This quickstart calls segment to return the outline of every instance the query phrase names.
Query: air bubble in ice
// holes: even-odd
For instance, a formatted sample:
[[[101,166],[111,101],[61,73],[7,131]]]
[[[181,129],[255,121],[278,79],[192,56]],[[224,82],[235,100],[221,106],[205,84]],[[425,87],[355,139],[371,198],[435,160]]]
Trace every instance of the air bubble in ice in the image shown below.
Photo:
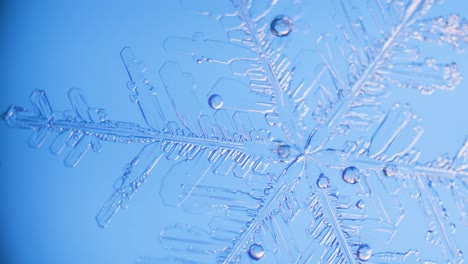
[[[365,206],[365,204],[363,200],[360,200],[356,202],[356,207],[360,209],[363,209]]]
[[[271,23],[270,28],[272,33],[276,36],[280,37],[284,37],[289,35],[293,29],[293,25],[291,19],[287,16],[281,15],[276,17],[275,17]]]
[[[329,178],[324,175],[325,174],[320,174],[319,178],[317,180],[317,186],[322,189],[324,189],[328,188],[328,187],[330,183]]]
[[[359,169],[353,166],[351,166],[346,168],[345,168],[342,173],[342,177],[345,182],[349,184],[356,184],[360,179],[360,173]]]
[[[259,244],[252,244],[250,247],[248,252],[250,257],[255,260],[259,260],[263,258],[265,254],[265,252],[263,246]]]
[[[369,245],[365,244],[361,244],[357,251],[357,255],[358,259],[362,261],[366,261],[370,259],[373,250],[372,249]]]
[[[221,108],[223,105],[223,99],[220,95],[216,94],[214,94],[209,97],[208,102],[211,108],[216,110]]]
[[[277,148],[277,153],[280,158],[284,159],[288,158],[291,152],[290,146],[286,144],[279,144]]]

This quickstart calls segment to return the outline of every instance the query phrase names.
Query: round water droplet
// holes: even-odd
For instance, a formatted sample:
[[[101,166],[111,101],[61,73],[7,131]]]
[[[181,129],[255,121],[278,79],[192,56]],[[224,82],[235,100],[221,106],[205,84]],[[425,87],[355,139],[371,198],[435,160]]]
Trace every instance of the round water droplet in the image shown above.
[[[259,260],[263,258],[265,254],[265,252],[262,246],[258,244],[252,244],[250,247],[248,252],[250,257],[255,260]]]
[[[345,182],[349,184],[356,184],[360,179],[360,173],[359,169],[353,166],[352,166],[345,168],[343,172],[342,173],[342,177]]]
[[[291,152],[291,147],[289,145],[285,144],[279,144],[277,148],[277,153],[280,158],[284,159],[288,158]]]
[[[291,19],[287,16],[281,15],[276,17],[275,17],[271,23],[270,28],[272,33],[276,36],[281,37],[285,37],[289,35],[293,29],[293,25]]]
[[[221,108],[223,105],[223,99],[220,95],[216,94],[214,94],[209,97],[208,102],[211,108],[216,110]]]
[[[383,170],[384,175],[388,177],[393,177],[397,175],[398,173],[398,168],[396,166],[392,165],[388,165],[384,167]]]
[[[329,178],[324,175],[325,174],[320,174],[319,178],[317,180],[317,186],[322,189],[328,188],[328,187],[330,183]]]
[[[358,259],[362,261],[366,261],[370,259],[373,250],[372,249],[369,245],[365,244],[361,244],[357,251],[357,255]]]
[[[366,206],[365,205],[364,201],[360,200],[356,202],[356,206],[357,208],[362,209]]]

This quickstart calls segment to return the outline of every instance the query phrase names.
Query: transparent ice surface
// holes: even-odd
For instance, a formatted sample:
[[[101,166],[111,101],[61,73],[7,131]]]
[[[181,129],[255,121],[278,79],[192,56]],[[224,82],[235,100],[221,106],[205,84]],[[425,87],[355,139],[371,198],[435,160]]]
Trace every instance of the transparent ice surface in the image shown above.
[[[315,3],[311,1],[182,1],[166,3],[98,3],[82,1],[66,3],[9,3],[4,25],[6,42],[2,44],[4,88],[1,166],[4,177],[3,246],[7,260],[13,263],[197,263],[462,263],[468,242],[468,158],[466,89],[468,28],[466,19],[468,5],[460,1],[380,1],[338,0]],[[46,151],[60,156],[52,158]]]

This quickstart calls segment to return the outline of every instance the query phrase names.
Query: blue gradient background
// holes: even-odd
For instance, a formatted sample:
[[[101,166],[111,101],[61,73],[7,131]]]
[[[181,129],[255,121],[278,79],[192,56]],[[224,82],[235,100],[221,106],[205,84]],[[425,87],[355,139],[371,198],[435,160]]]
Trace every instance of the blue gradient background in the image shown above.
[[[191,36],[198,31],[219,34],[223,30],[204,16],[195,16],[193,12],[181,9],[178,1],[117,1],[78,0],[68,1],[6,0],[1,4],[1,86],[0,108],[3,112],[12,104],[30,108],[29,95],[35,89],[45,89],[54,110],[70,109],[66,93],[70,87],[82,87],[90,106],[106,109],[110,119],[144,124],[138,108],[128,100],[129,93],[125,86],[128,78],[118,53],[124,46],[131,46],[148,65],[157,70],[167,59],[161,44],[167,36]],[[160,178],[155,170],[151,179],[134,198],[129,209],[119,213],[107,230],[96,227],[95,216],[112,191],[112,184],[122,173],[122,169],[139,151],[142,146],[105,143],[101,153],[89,153],[75,169],[63,166],[63,157],[50,155],[47,147],[32,150],[26,143],[32,131],[8,128],[4,122],[0,122],[1,222],[1,241],[5,263],[131,263],[139,256],[158,256],[158,235],[164,225],[186,216],[181,210],[164,207],[159,196]],[[464,80],[455,92],[437,92],[432,96],[415,96],[411,107],[422,119],[425,132],[418,146],[423,153],[422,160],[429,160],[446,151],[451,157],[458,151],[468,133],[468,82]],[[461,12],[468,16],[468,2],[460,1],[448,1],[446,13]],[[463,75],[468,77],[468,60],[458,62]],[[468,245],[466,241],[459,241],[460,245]]]

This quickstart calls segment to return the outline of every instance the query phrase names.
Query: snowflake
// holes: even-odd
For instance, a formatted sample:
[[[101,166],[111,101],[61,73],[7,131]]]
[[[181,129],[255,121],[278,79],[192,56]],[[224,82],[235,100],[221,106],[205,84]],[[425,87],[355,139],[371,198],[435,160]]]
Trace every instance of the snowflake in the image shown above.
[[[437,90],[454,90],[462,79],[455,63],[439,61],[431,56],[430,46],[451,46],[453,51],[462,53],[468,41],[468,23],[458,16],[429,17],[433,1],[415,0],[335,1],[334,27],[339,34],[323,34],[317,39],[311,39],[303,19],[302,4],[240,0],[192,3],[188,0],[182,3],[185,7],[194,8],[221,25],[227,33],[227,40],[213,40],[198,32],[192,38],[168,37],[163,46],[178,62],[167,61],[156,76],[136,59],[129,47],[120,53],[130,78],[127,86],[131,93],[130,98],[141,109],[146,125],[109,120],[103,109],[89,107],[81,89],[71,89],[68,94],[74,112],[54,112],[44,92],[36,89],[31,96],[34,112],[14,105],[3,116],[10,126],[34,129],[29,145],[39,148],[49,136],[55,136],[49,148],[54,155],[69,150],[64,163],[73,168],[90,149],[98,153],[104,141],[143,144],[141,151],[126,167],[113,186],[113,192],[96,217],[99,227],[107,227],[117,212],[124,208],[153,171],[162,176],[161,196],[166,206],[174,206],[205,220],[206,226],[197,227],[188,222],[168,226],[160,233],[165,256],[161,258],[140,258],[138,262],[223,263],[248,263],[260,260],[270,263],[357,263],[444,262],[463,263],[462,252],[456,240],[454,218],[467,225],[468,140],[455,157],[440,157],[429,163],[418,162],[420,153],[414,148],[423,131],[409,105],[395,101],[392,95],[397,90],[417,90],[425,96]],[[404,248],[408,231],[415,233],[415,248]],[[456,209],[448,212],[444,199],[449,199]]]

